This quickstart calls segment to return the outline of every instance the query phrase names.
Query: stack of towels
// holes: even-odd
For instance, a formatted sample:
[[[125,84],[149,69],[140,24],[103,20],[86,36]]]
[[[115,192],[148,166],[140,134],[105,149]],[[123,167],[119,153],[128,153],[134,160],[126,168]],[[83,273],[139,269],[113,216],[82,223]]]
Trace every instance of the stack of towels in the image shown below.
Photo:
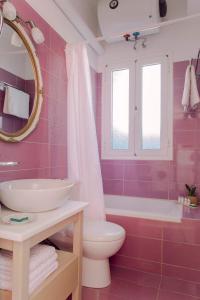
[[[57,258],[58,256],[54,247],[46,245],[39,244],[32,248],[30,252],[29,275],[29,294],[30,294],[41,285],[46,278],[58,268],[58,263]],[[12,291],[12,252],[4,250],[0,250],[0,289]]]

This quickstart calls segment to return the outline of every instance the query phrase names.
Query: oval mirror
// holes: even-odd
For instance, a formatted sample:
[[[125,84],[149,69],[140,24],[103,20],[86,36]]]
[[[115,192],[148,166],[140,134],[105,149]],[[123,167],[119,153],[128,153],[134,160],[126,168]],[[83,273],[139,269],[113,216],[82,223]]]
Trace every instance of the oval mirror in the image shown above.
[[[29,134],[31,133],[36,126],[39,119],[42,101],[42,80],[38,57],[37,56],[33,44],[25,31],[21,25],[15,22],[12,22],[5,19],[2,32],[0,38],[0,139],[10,142],[17,142],[25,138]]]

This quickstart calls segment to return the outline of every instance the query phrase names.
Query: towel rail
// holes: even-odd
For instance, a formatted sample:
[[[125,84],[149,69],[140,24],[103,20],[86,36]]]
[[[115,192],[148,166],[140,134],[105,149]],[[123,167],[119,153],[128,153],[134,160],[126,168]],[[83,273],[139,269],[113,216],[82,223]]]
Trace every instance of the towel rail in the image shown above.
[[[3,81],[0,81],[0,91],[4,91],[7,86],[10,87],[14,88],[18,90],[22,90],[20,89],[19,88],[8,83]]]

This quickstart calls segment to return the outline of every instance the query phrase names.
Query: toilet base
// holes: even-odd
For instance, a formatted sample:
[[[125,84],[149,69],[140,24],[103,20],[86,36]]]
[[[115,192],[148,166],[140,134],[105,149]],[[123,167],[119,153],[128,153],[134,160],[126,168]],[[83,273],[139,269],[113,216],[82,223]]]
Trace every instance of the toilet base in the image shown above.
[[[109,261],[108,259],[100,260],[95,260],[84,257],[83,256],[83,261],[82,280],[82,285],[86,287],[95,288],[103,288],[108,286],[111,282],[110,269],[109,265]]]

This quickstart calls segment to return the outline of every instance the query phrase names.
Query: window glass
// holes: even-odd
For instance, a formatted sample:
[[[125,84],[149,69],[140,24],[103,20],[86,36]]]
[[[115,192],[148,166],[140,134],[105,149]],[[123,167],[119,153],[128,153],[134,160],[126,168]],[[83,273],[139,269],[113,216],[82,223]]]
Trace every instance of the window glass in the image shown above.
[[[122,70],[117,70],[112,72],[112,150],[128,150],[129,146],[129,69],[124,69]]]
[[[161,145],[161,139],[160,141],[161,133],[161,64],[155,64],[151,65],[147,65],[142,67],[142,150],[156,150],[160,149]]]

